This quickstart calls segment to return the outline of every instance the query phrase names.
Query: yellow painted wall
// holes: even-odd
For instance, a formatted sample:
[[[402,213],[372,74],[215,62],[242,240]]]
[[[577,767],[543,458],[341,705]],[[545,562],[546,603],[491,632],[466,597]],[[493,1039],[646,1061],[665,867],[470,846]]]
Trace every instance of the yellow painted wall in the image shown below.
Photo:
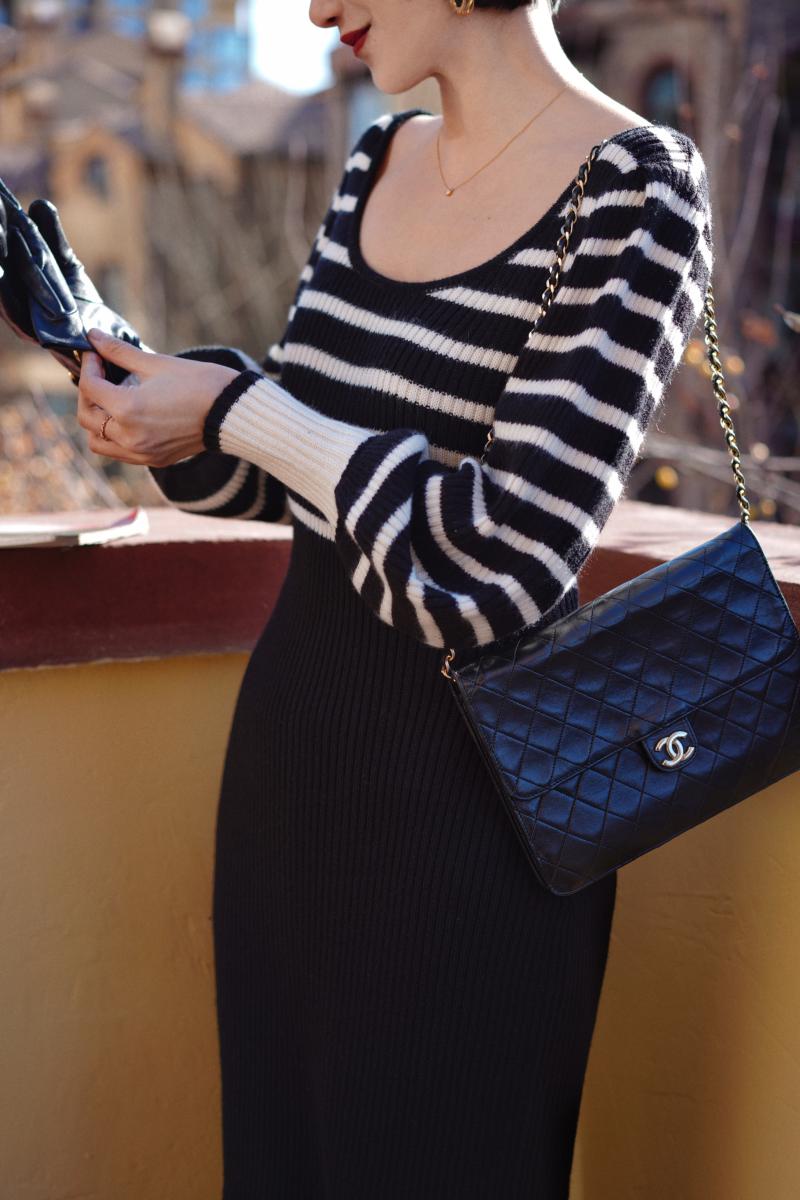
[[[794,774],[621,869],[606,977],[587,1074],[571,1200],[796,1200],[800,1195],[800,774]]]
[[[218,1200],[221,1191],[218,1071],[211,944],[211,875],[215,810],[228,723],[246,658],[220,655],[0,673],[0,826],[0,937],[3,967],[0,977],[0,1197],[4,1200]]]
[[[245,655],[208,656],[0,673],[0,937],[3,947],[0,998],[0,1192],[2,1200],[63,1200],[74,1195],[100,1200],[218,1200],[221,1191],[218,1060],[214,1008],[211,902],[215,810],[225,744]],[[796,1200],[800,1175],[800,968],[800,776],[780,783],[621,870],[608,967],[586,1081],[573,1176],[572,1200]]]

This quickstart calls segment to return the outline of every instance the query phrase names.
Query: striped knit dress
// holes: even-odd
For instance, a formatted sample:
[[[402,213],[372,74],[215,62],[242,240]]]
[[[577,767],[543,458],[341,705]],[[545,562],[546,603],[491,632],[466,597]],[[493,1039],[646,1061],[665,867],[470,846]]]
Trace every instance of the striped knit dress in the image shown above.
[[[663,124],[630,128],[603,142],[592,169],[555,302],[535,335],[529,337],[572,187],[572,177],[543,218],[503,252],[474,268],[428,282],[397,282],[372,269],[360,254],[359,230],[368,193],[390,138],[416,107],[372,121],[353,148],[300,278],[285,332],[260,365],[233,349],[204,347],[184,353],[235,364],[239,371],[207,415],[203,453],[152,473],[169,502],[190,512],[293,524],[292,556],[281,594],[247,664],[233,715],[218,811],[213,910],[226,1200],[566,1200],[582,1088],[605,968],[616,886],[614,874],[569,897],[554,896],[536,881],[440,670],[444,648],[455,647],[457,660],[521,627],[550,620],[578,606],[577,574],[621,494],[646,432],[700,313],[712,258],[707,176],[702,158],[689,137]],[[485,464],[478,461],[492,420],[496,435]]]

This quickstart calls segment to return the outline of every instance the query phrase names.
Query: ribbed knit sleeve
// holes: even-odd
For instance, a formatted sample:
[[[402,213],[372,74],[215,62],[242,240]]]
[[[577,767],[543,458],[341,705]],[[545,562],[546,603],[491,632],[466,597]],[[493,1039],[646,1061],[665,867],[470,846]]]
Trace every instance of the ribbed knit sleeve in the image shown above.
[[[147,467],[148,471],[165,500],[173,507],[192,513],[209,516],[259,520],[277,523],[288,523],[289,517],[285,487],[282,482],[255,464],[232,454],[210,453],[206,450],[165,467]],[[262,368],[240,349],[220,346],[202,346],[181,351],[175,356],[213,362],[241,371],[250,370],[260,377],[266,377]]]
[[[335,543],[354,587],[380,619],[433,646],[465,649],[490,643],[542,619],[570,588],[625,487],[651,418],[668,385],[700,313],[712,265],[711,216],[703,160],[695,152],[690,170],[650,162],[630,173],[625,190],[585,197],[552,307],[523,346],[494,410],[494,440],[484,463],[470,454],[451,467],[431,458],[427,436],[411,427],[373,430],[329,417],[301,402],[277,383],[244,371],[212,408],[205,428],[206,447],[255,461],[324,513],[335,530]]]

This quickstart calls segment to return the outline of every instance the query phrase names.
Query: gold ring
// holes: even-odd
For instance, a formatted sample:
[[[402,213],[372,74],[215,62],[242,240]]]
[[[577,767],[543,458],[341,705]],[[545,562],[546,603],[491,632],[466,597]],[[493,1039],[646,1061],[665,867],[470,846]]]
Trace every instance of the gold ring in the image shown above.
[[[106,427],[108,423],[112,418],[113,414],[108,414],[105,419],[101,428],[100,435],[104,440],[110,440],[105,432]]]

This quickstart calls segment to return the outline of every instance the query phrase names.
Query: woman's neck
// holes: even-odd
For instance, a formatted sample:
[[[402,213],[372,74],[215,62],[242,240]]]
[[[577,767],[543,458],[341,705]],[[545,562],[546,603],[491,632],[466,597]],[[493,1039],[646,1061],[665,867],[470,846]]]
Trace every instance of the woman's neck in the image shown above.
[[[465,163],[474,163],[484,150],[488,157],[504,139],[512,137],[528,119],[554,101],[532,128],[537,138],[557,137],[564,129],[565,114],[581,99],[586,104],[608,100],[572,63],[560,45],[547,5],[540,0],[532,9],[522,8],[498,16],[491,38],[483,31],[480,37],[462,36],[469,31],[458,25],[485,15],[476,9],[466,18],[454,18],[453,36],[441,70],[432,73],[440,89],[441,124],[440,145],[448,147],[448,160],[457,171],[461,152]]]

